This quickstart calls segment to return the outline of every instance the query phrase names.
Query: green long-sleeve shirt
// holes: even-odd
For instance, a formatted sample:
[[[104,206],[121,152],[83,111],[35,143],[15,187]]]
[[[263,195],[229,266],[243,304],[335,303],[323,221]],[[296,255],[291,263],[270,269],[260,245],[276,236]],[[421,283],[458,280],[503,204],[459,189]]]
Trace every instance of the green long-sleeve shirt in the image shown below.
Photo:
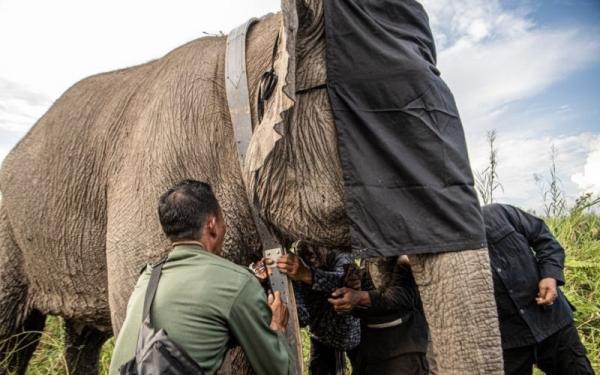
[[[169,255],[167,263],[163,267],[162,274],[151,311],[152,324],[157,329],[164,328],[170,338],[183,347],[208,375],[214,374],[221,365],[229,343],[234,340],[240,344],[255,372],[259,374],[288,374],[291,364],[285,339],[270,329],[271,312],[262,289],[255,277],[246,269],[194,245],[178,245]],[[119,367],[134,356],[141,320],[144,296],[152,270],[148,267],[140,277],[130,298],[125,321],[117,339],[110,367],[110,375],[117,375]]]

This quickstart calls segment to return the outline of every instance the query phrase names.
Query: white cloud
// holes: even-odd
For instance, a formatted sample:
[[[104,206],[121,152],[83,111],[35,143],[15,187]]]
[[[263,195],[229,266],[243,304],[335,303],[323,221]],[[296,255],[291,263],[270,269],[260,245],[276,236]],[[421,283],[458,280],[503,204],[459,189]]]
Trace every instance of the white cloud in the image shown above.
[[[473,132],[479,137],[492,127],[505,111],[510,110],[510,104],[533,97],[574,72],[600,59],[600,42],[593,31],[572,27],[546,28],[535,25],[527,7],[506,9],[500,0],[422,0],[429,13],[431,24],[438,43],[440,69],[445,80],[453,91],[467,131]]]
[[[500,179],[504,186],[504,192],[499,191],[497,196],[500,200],[531,208],[539,208],[542,203],[540,189],[533,179],[533,173],[546,173],[550,165],[550,148],[553,143],[558,149],[558,165],[562,188],[572,200],[584,191],[598,188],[600,154],[595,145],[600,139],[600,132],[577,134],[571,127],[560,130],[560,126],[576,115],[570,105],[550,106],[540,101],[527,108],[518,105],[524,100],[533,98],[576,71],[600,59],[600,42],[593,31],[572,27],[547,28],[536,25],[526,7],[507,10],[499,0],[422,0],[428,12],[439,50],[438,61],[442,75],[454,93],[464,125],[474,170],[481,170],[487,164],[487,147],[484,134],[491,129],[498,130],[499,166]]]
[[[600,140],[597,140],[593,145],[593,150],[588,154],[582,171],[574,174],[571,176],[571,180],[578,185],[579,188],[585,191],[592,192],[600,195]]]
[[[2,162],[6,156],[8,154],[9,150],[8,148],[2,147],[0,145],[0,166]]]
[[[468,126],[475,127],[476,123],[492,111],[518,100],[532,97],[570,74],[598,58],[600,50],[600,42],[575,29],[561,29],[552,31],[540,30],[530,30],[515,38],[490,40],[486,42],[474,42],[462,40],[440,53],[440,66],[447,82],[454,92],[460,109]]]
[[[46,95],[35,92],[14,82],[0,78],[0,133],[8,132],[15,133],[20,135],[25,133],[40,116],[48,109],[52,102]]]
[[[547,180],[551,163],[551,146],[557,149],[556,164],[561,188],[565,193],[569,201],[573,202],[583,191],[575,176],[581,176],[588,181],[598,181],[597,173],[587,167],[594,168],[590,163],[590,157],[595,151],[599,156],[595,163],[600,162],[600,134],[588,133],[566,136],[545,136],[535,137],[527,132],[520,133],[515,132],[508,134],[498,133],[496,145],[498,152],[498,172],[500,181],[504,187],[504,191],[498,190],[495,196],[496,200],[515,204],[528,208],[541,208],[543,201],[540,186],[535,182],[534,174],[540,174]],[[487,166],[488,146],[483,138],[481,142],[472,144],[470,148],[474,171],[481,171]]]
[[[252,17],[258,17],[279,9],[280,0],[230,0],[208,1],[184,0],[163,1],[159,0],[106,0],[98,1],[60,0],[0,0],[0,76],[30,87],[55,99],[71,85],[82,78],[97,73],[142,63],[161,56],[180,45],[203,36],[203,32],[216,33],[220,31],[226,32]]]
[[[503,8],[501,2],[497,0],[421,0],[427,10],[439,50],[444,50],[460,41],[480,41],[486,38],[494,38],[500,36],[509,37],[520,34],[534,26],[527,16],[527,9],[515,9],[508,11]]]
[[[0,78],[0,165],[10,150],[18,141],[45,112],[51,104],[50,98],[31,89],[11,81]]]

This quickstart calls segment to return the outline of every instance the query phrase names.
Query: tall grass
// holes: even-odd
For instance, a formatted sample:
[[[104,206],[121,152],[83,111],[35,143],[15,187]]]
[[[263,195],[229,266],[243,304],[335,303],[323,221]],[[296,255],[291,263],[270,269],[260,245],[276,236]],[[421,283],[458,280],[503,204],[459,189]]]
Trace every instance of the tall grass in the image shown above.
[[[598,204],[597,199],[594,203],[589,195],[579,200],[575,207],[568,215],[547,219],[547,223],[564,248],[567,256],[565,271],[566,283],[563,290],[570,301],[576,308],[575,317],[577,326],[595,371],[600,372],[600,216],[585,211],[586,206]]]
[[[64,351],[64,324],[61,318],[54,316],[50,316],[47,320],[45,329],[42,333],[40,341],[27,369],[26,375],[68,375],[68,371]],[[104,345],[101,353],[99,366],[101,374],[108,374],[110,359],[114,346],[114,339],[110,338]],[[0,370],[6,368],[7,358],[5,361],[0,363]],[[17,339],[17,344],[13,351],[22,350]]]

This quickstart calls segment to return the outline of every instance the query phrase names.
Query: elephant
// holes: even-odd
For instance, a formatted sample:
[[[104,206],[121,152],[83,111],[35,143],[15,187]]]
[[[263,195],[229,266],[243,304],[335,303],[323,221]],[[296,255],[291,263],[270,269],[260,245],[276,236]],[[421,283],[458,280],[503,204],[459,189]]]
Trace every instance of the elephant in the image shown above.
[[[68,89],[51,107],[7,156],[0,171],[0,343],[0,361],[6,369],[23,374],[40,336],[47,315],[59,315],[65,319],[66,360],[71,374],[96,374],[100,347],[109,336],[117,334],[124,319],[128,298],[143,265],[165,254],[170,248],[157,220],[156,201],[162,192],[177,181],[188,178],[210,182],[221,204],[228,229],[224,247],[224,256],[239,264],[247,264],[261,257],[261,243],[250,206],[256,203],[260,216],[283,245],[296,240],[327,247],[350,249],[349,223],[344,208],[344,192],[335,128],[326,89],[326,73],[323,0],[282,0],[282,13],[264,17],[250,28],[247,39],[246,62],[253,128],[259,124],[258,98],[260,77],[273,64],[271,52],[281,32],[292,34],[285,46],[290,61],[282,89],[292,90],[294,105],[281,119],[281,137],[262,158],[260,172],[240,168],[224,86],[225,36],[204,37],[180,46],[163,57],[144,64],[85,78]],[[410,256],[431,333],[431,346],[440,374],[502,374],[500,340],[487,249],[467,249],[455,252]],[[26,348],[7,358],[10,337],[25,332]],[[260,142],[261,133],[256,132],[251,142]]]

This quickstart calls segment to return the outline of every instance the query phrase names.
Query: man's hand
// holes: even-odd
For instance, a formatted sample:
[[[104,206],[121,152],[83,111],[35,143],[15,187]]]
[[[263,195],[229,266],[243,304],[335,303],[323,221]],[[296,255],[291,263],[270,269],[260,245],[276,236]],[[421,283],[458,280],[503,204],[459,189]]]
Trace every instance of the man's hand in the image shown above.
[[[539,289],[538,295],[536,299],[536,304],[544,306],[548,306],[552,305],[558,296],[557,287],[557,283],[555,279],[551,278],[545,278],[540,281],[538,285]]]
[[[361,290],[361,272],[359,267],[354,263],[344,264],[344,276],[342,282],[342,286],[357,290]]]
[[[302,260],[302,259],[297,256],[293,254],[287,254],[280,257],[277,261],[277,267],[283,274],[287,274],[290,279],[295,280],[301,281],[307,284],[312,284],[312,273],[311,271]]]
[[[334,310],[338,313],[347,313],[354,309],[358,306],[366,306],[370,305],[370,300],[368,292],[364,291],[358,291],[351,288],[343,287],[335,290],[332,294],[332,298],[327,299],[333,306]]]
[[[281,299],[279,290],[273,293],[269,293],[268,298],[268,304],[271,309],[272,313],[272,320],[270,326],[272,330],[276,331],[285,332],[287,326],[288,318],[288,311]]]

